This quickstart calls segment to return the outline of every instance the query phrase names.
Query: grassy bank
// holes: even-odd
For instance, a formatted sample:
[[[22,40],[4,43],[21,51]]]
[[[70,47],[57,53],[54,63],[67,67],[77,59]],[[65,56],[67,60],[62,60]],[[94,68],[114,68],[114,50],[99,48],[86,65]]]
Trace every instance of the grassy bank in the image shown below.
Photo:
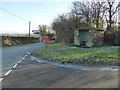
[[[48,45],[47,56],[46,53],[45,45],[36,49],[33,51],[33,55],[35,55],[43,59],[53,61],[60,61],[62,63],[66,63],[81,64],[95,64],[93,65],[97,64],[112,65],[118,65],[119,62],[120,64],[120,56],[118,56],[118,46],[104,46],[100,47],[84,48],[76,47],[70,48],[72,47],[71,45],[59,44],[50,44]]]
[[[7,36],[0,36],[0,37],[2,41],[2,46],[1,44],[2,47],[7,46],[21,45],[24,44],[35,43],[39,41],[39,39],[34,37],[29,37],[31,38],[27,37],[21,37]]]

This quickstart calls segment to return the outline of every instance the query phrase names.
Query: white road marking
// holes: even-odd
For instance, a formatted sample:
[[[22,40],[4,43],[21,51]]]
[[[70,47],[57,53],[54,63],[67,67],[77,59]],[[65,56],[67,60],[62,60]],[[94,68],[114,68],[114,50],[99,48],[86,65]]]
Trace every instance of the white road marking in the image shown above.
[[[105,70],[118,71],[119,67],[118,69],[118,66],[107,66],[109,67],[105,66],[107,67],[102,66],[104,67],[100,66],[102,67],[96,67],[98,66],[94,67],[81,65],[77,65],[67,64],[69,65],[57,63],[52,63],[49,61],[42,60],[36,57],[32,56],[31,57],[32,60],[36,60],[37,62],[42,63],[42,62],[45,63],[53,65],[61,66],[62,67],[71,68],[85,70]]]
[[[30,52],[26,52],[26,53],[30,55]]]
[[[114,71],[118,71],[118,69],[108,68],[104,69],[106,68],[102,68],[99,70],[109,70]]]
[[[5,75],[6,76],[13,70],[9,70]]]
[[[16,64],[12,67],[15,68],[16,68],[18,64]]]
[[[23,57],[22,60],[26,58],[24,57]]]
[[[26,58],[28,55],[24,55],[26,56],[22,58],[23,59],[18,62],[18,63],[13,66],[13,68],[16,68],[18,64],[22,62],[22,60]],[[6,77],[12,70],[13,69],[10,70],[6,73],[5,74]],[[5,78],[0,78],[0,83],[3,79]],[[30,53],[28,51],[27,53],[30,55]]]
[[[4,78],[0,78],[0,83],[3,79]]]
[[[17,63],[21,63],[23,61],[21,60]]]

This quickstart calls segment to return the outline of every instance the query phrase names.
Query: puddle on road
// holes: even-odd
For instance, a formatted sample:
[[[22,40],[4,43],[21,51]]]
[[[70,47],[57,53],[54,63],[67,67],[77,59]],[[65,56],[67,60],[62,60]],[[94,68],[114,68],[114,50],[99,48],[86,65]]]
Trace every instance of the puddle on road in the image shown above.
[[[40,63],[44,63],[48,64],[55,65],[62,67],[71,68],[77,69],[88,70],[97,70],[95,69],[104,70],[118,70],[118,66],[104,66],[100,65],[98,66],[94,66],[90,65],[92,66],[84,65],[80,65],[66,64],[62,64],[58,62],[53,62],[45,60],[43,60],[33,56],[30,57],[32,58],[30,59],[35,60]]]

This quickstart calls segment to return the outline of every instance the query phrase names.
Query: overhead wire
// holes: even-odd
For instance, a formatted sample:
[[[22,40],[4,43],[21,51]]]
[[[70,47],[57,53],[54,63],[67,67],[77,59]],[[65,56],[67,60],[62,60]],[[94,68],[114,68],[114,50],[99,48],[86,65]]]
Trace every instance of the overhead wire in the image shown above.
[[[0,9],[14,16],[19,18],[20,19],[24,20],[25,21],[30,21],[26,19],[13,13],[5,9],[0,7]]]
[[[31,22],[31,20],[26,19],[16,14],[12,13],[12,12],[1,7],[0,8],[0,9],[16,17],[22,20],[30,22],[35,25],[40,25],[38,24],[33,23],[35,22]]]

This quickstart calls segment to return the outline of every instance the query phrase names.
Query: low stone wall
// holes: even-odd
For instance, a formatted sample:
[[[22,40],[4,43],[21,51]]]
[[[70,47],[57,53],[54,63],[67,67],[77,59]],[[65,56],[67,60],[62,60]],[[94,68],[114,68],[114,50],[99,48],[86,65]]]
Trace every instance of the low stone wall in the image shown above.
[[[92,41],[93,43],[93,45],[96,46],[103,45],[104,43],[104,31],[94,30],[90,30],[91,43]]]

